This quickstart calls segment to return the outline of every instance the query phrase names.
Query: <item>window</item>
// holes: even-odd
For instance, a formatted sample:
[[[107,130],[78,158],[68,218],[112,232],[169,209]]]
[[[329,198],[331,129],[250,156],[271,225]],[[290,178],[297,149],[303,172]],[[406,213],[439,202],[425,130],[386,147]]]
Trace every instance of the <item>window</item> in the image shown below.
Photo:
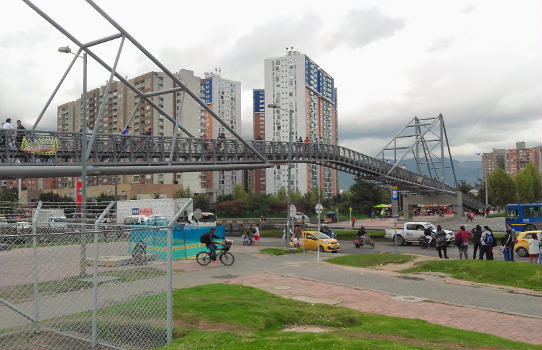
[[[524,207],[523,210],[523,216],[526,217],[538,217],[539,215],[539,211],[540,207],[536,206],[531,206],[533,207]]]

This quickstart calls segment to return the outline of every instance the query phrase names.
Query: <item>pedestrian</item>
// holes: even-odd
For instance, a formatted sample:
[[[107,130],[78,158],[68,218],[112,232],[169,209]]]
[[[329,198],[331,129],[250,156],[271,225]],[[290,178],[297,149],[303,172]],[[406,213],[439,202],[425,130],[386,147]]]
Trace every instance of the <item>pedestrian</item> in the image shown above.
[[[538,234],[533,234],[531,239],[529,241],[529,263],[533,264],[537,263],[540,251],[540,247],[539,242],[537,235]]]
[[[86,128],[86,137],[87,147],[92,137],[93,131],[93,129],[91,128],[89,123],[87,121]]]
[[[352,229],[354,229],[356,219],[354,218],[356,217],[352,217]]]
[[[511,224],[508,223],[506,226],[506,231],[510,230],[511,231],[512,241],[513,244],[512,245],[511,253],[510,258],[511,256],[511,261],[515,261],[514,256],[514,250],[513,248],[515,244],[516,238],[516,233],[514,229],[513,229]]]
[[[304,143],[310,143],[310,138],[307,136],[304,141]]]
[[[480,225],[476,225],[476,227],[472,230],[471,231],[473,235],[472,234],[473,248],[473,255],[472,259],[476,259],[477,257],[477,253],[480,247],[480,253],[481,251],[481,244],[480,242],[482,233],[482,229]]]
[[[491,245],[493,242],[493,235],[491,231],[488,226],[484,226],[484,230],[481,235],[480,242],[480,250],[479,259],[482,260],[485,254],[486,260],[492,260],[490,257],[490,251]]]
[[[513,253],[513,248],[515,244],[515,240],[513,231],[511,228],[511,226],[507,225],[506,233],[501,240],[501,244],[504,248],[503,250],[504,260],[507,261],[513,261],[512,255]]]
[[[542,239],[537,241],[540,243],[539,244],[539,252],[537,264],[540,265],[542,264]]]
[[[443,258],[443,254],[445,259],[450,259],[447,255],[447,250],[446,243],[447,245],[446,238],[446,234],[443,229],[442,231],[441,225],[437,225],[436,233],[435,234],[435,238],[436,250],[438,251],[439,257],[439,258]]]
[[[371,221],[374,221],[375,219],[375,213],[373,209],[370,214]]]
[[[23,137],[24,137],[26,133],[25,130],[24,132],[25,128],[22,124],[21,120],[18,120],[16,121],[17,125],[17,134],[16,139],[17,147],[21,147],[20,146],[22,143]]]
[[[256,226],[254,228],[254,233],[253,231],[254,235],[255,245],[258,245],[258,243],[260,239],[260,233],[259,226],[257,223]]]
[[[6,118],[6,120],[2,125],[2,129],[14,129],[12,124],[11,123],[11,118]]]
[[[293,240],[294,246],[298,247],[299,249],[300,245],[300,241],[299,241],[302,236],[302,232],[300,226],[297,224],[296,223],[294,234]]]
[[[455,238],[458,244],[457,244],[459,252],[459,257],[461,261],[463,255],[465,258],[465,260],[468,260],[468,242],[471,237],[472,237],[472,233],[468,231],[466,231],[464,226],[460,226],[460,230],[459,231],[455,233]]]

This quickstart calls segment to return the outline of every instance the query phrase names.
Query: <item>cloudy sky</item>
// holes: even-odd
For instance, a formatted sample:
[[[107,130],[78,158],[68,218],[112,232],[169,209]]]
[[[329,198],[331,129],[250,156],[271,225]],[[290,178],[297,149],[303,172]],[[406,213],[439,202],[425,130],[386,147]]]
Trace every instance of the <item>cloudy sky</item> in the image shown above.
[[[339,132],[340,144],[373,156],[414,116],[444,115],[453,156],[461,161],[479,159],[474,153],[513,147],[516,141],[526,141],[528,146],[541,145],[542,47],[542,2],[536,0],[506,1],[421,0],[335,1],[228,1],[118,0],[114,1],[96,0],[98,4],[164,63],[170,70],[189,69],[200,75],[217,67],[221,68],[223,77],[241,81],[243,136],[251,138],[252,89],[263,87],[263,58],[283,55],[290,46],[306,54],[333,76],[339,91]],[[20,0],[4,1],[0,23],[0,119],[10,116],[31,126],[71,59],[70,55],[58,53],[57,47],[73,44]],[[84,43],[116,32],[83,0],[33,0],[36,4]],[[47,112],[40,128],[54,129],[56,124],[56,105],[75,99],[81,94],[81,62],[74,68]],[[127,43],[120,60],[118,72],[131,77],[157,68]],[[89,89],[107,82],[108,73],[92,61],[89,65]],[[117,41],[94,49],[112,65],[118,45]]]

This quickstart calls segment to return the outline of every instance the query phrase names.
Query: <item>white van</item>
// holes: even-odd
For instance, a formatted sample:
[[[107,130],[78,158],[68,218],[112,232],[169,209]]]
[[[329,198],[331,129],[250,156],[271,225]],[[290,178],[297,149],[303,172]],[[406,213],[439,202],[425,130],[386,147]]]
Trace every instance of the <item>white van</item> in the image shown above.
[[[124,218],[123,224],[126,225],[136,225],[143,224],[150,219],[149,218],[148,216],[140,215],[131,215],[133,216],[128,216]]]
[[[188,214],[187,219],[188,223],[193,226],[204,227],[216,227],[216,216],[214,213],[208,212],[202,212],[202,217],[198,220],[194,217],[194,213],[192,213]]]

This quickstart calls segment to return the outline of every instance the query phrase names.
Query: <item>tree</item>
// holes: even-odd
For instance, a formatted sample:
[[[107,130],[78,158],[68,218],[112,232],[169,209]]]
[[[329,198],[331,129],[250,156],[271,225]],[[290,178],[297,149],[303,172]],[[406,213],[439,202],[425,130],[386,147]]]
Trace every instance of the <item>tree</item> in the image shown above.
[[[530,172],[526,171],[526,169],[522,169],[522,170],[518,172],[514,180],[517,191],[518,197],[519,202],[526,203],[530,203],[535,201],[535,195],[534,184],[535,180],[532,176]]]
[[[160,193],[154,193],[152,194],[153,198],[154,199],[160,199]]]
[[[198,194],[194,194],[193,199],[193,205],[194,209],[200,209],[203,211],[209,211],[210,209],[210,205],[208,199],[206,195],[202,193]]]
[[[287,192],[285,188],[283,187],[281,187],[277,193],[277,199],[280,201],[286,201],[287,197]]]
[[[233,199],[235,200],[246,201],[244,202],[248,201],[249,196],[247,192],[244,189],[242,185],[236,184],[235,186],[234,184],[233,195]]]
[[[489,201],[493,204],[499,207],[503,207],[507,204],[516,202],[516,187],[514,182],[508,174],[504,170],[497,168],[488,176],[488,187]]]
[[[96,201],[99,202],[110,202],[115,200],[115,197],[112,195],[106,195],[105,193],[101,193],[101,194],[97,196]]]
[[[184,187],[182,187],[174,194],[173,198],[192,198],[192,194],[189,186],[185,189]]]
[[[534,198],[533,202],[538,201],[542,201],[542,178],[536,166],[532,161],[531,163],[530,163],[526,166],[525,171],[531,174],[531,176],[533,179],[533,184]]]
[[[469,194],[469,192],[474,188],[470,184],[463,180],[461,180],[461,181],[457,187],[458,188],[456,189],[465,194]]]
[[[248,206],[246,201],[238,200],[233,200],[231,201],[227,201],[221,202],[217,204],[217,212],[220,211],[221,215],[225,216],[234,217],[238,217],[242,214],[247,210]]]
[[[9,202],[16,203],[18,200],[18,192],[17,188],[14,187],[3,190],[0,194],[0,202]]]
[[[61,196],[58,194],[51,191],[49,192],[44,192],[39,195],[38,200],[44,202],[72,202],[74,201],[70,198],[65,196]]]
[[[359,176],[355,178],[355,184],[350,188],[351,196],[351,205],[357,212],[369,214],[373,208],[374,205],[381,203],[389,203],[391,200],[391,195],[388,190],[383,189],[372,183],[366,182]]]

